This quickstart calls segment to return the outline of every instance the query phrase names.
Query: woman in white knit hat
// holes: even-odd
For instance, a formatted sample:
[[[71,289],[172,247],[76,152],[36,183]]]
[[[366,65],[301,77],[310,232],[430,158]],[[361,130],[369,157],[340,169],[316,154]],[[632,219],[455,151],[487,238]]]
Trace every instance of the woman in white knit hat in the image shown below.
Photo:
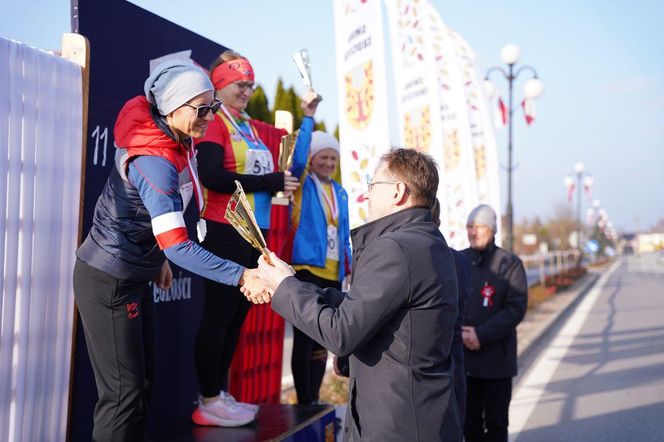
[[[291,263],[296,272],[295,276],[300,280],[312,283],[320,287],[333,287],[339,289],[344,278],[350,273],[351,255],[349,236],[348,196],[345,190],[332,177],[339,161],[339,143],[331,134],[316,130],[312,135],[308,167],[300,177],[301,185],[296,192],[292,206],[291,219],[294,232],[293,246]],[[317,402],[326,364],[327,350],[298,330],[294,329],[293,353],[291,362],[298,403],[305,404]]]
[[[143,440],[150,388],[154,372],[154,310],[151,281],[164,290],[170,288],[172,277],[169,260],[190,271],[228,285],[243,285],[256,276],[255,271],[210,253],[188,238],[183,213],[191,198],[200,210],[202,204],[201,190],[197,177],[192,139],[202,137],[220,104],[214,97],[214,88],[204,71],[188,62],[170,61],[157,67],[145,82],[145,94],[129,100],[120,111],[114,129],[114,137],[116,145],[115,164],[96,204],[91,230],[76,253],[77,259],[74,272],[74,291],[85,334],[87,347],[95,376],[99,399],[95,408],[92,441]],[[255,419],[252,413],[233,416],[235,425],[243,425]]]

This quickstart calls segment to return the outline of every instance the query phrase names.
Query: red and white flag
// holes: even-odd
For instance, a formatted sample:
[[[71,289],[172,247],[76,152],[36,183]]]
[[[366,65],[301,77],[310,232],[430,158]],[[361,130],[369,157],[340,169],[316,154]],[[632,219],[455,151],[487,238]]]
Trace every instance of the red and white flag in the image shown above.
[[[572,202],[573,194],[576,188],[575,184],[573,183],[568,186],[568,201],[571,202]]]
[[[523,99],[521,104],[524,114],[525,120],[527,125],[531,125],[535,119],[536,115],[534,100],[529,98]]]
[[[495,120],[496,127],[502,127],[506,125],[508,121],[508,111],[507,107],[499,95],[497,101],[498,112],[496,115],[496,122]]]

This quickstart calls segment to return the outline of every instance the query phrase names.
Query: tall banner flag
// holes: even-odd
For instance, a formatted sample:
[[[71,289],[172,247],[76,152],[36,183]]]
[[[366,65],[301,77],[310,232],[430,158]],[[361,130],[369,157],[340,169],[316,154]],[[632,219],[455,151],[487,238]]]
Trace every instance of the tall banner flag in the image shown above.
[[[456,44],[456,55],[461,65],[467,103],[468,120],[470,124],[474,173],[478,202],[490,205],[496,212],[500,220],[500,201],[499,174],[495,136],[491,122],[491,114],[488,108],[488,102],[484,92],[483,82],[477,74],[478,71],[474,53],[465,40],[456,32],[449,30],[452,39]],[[495,237],[500,244],[500,230]]]
[[[466,88],[464,82],[463,69],[457,53],[453,31],[446,27],[433,5],[427,2],[427,18],[432,40],[432,50],[435,62],[436,83],[441,105],[440,117],[443,137],[442,146],[443,161],[439,163],[442,177],[439,192],[439,198],[441,202],[441,228],[451,246],[458,249],[467,247],[466,222],[468,214],[478,203],[471,125],[467,109]]]
[[[335,0],[334,7],[338,93],[340,106],[339,125],[341,152],[342,182],[349,195],[350,228],[363,224],[368,218],[367,203],[362,196],[367,189],[367,181],[373,173],[378,159],[390,146],[389,138],[388,109],[385,70],[385,55],[381,4],[380,0]]]
[[[435,63],[431,49],[431,40],[426,18],[427,12],[427,0],[396,0],[385,2],[387,10],[391,41],[396,106],[401,145],[428,153],[434,157],[440,165],[442,161],[442,147],[441,105],[437,91]]]

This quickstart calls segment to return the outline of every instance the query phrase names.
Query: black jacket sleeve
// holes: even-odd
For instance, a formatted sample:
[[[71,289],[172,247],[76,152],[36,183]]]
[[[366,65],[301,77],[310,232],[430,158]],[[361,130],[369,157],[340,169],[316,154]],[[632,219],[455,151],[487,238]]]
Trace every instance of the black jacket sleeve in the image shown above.
[[[246,193],[250,193],[258,191],[278,192],[284,189],[284,172],[279,172],[262,175],[239,174],[224,169],[224,150],[220,144],[209,142],[205,142],[196,145],[197,151],[197,158],[199,178],[203,186],[215,192],[222,193],[232,194],[236,189],[234,181],[238,180]]]
[[[293,325],[336,355],[341,356],[348,355],[372,338],[408,301],[410,282],[410,270],[403,252],[395,242],[389,239],[376,241],[363,252],[362,266],[358,266],[350,291],[344,297],[341,292],[329,289],[319,291],[293,277],[285,278],[275,292],[271,302],[272,309]]]

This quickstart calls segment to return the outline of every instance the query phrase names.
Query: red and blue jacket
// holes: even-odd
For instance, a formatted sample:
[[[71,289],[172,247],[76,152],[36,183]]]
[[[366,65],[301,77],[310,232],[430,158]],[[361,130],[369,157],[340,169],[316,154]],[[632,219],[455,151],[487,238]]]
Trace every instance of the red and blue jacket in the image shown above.
[[[152,108],[145,98],[140,96],[127,102],[119,113],[114,130],[116,150],[115,164],[95,207],[92,229],[76,253],[78,258],[90,265],[117,278],[135,281],[150,281],[157,275],[166,258],[181,267],[212,280],[236,286],[245,268],[235,263],[219,258],[189,239],[183,213],[190,199],[201,200],[201,192],[197,184],[195,156],[191,149],[178,144],[166,124]]]

